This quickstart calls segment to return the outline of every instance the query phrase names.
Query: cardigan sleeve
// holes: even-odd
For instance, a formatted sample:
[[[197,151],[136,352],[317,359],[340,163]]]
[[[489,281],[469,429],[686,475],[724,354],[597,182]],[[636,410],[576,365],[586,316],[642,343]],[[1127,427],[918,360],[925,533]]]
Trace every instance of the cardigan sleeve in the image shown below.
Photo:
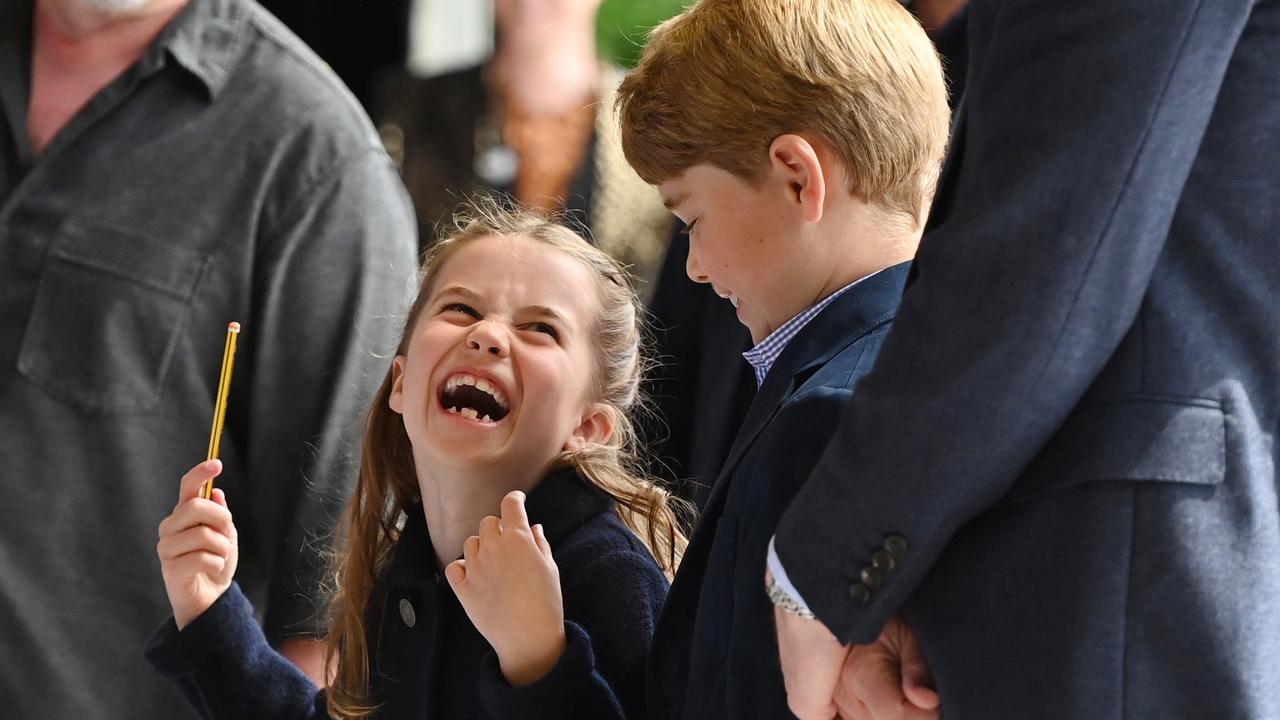
[[[478,683],[483,706],[492,717],[504,720],[584,720],[637,719],[645,717],[644,680],[648,648],[667,589],[667,581],[646,551],[617,552],[604,555],[586,564],[565,583],[566,624],[566,651],[548,674],[532,684],[517,688],[510,686],[501,673],[496,655],[491,651],[485,660]]]
[[[252,606],[234,582],[213,605],[180,632],[171,617],[153,634],[146,647],[145,656],[158,673],[176,683],[190,704],[207,720],[227,720],[250,717],[263,719],[320,720],[327,717],[325,694],[290,662],[271,648],[253,616]]]

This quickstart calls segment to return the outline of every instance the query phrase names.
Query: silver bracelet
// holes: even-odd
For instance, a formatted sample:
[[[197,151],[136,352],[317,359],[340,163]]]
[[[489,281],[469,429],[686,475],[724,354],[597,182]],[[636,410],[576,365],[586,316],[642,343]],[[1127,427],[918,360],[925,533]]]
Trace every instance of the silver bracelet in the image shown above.
[[[808,620],[813,620],[817,618],[810,609],[794,600],[781,586],[775,579],[771,578],[766,587],[766,595],[773,605],[782,610]]]

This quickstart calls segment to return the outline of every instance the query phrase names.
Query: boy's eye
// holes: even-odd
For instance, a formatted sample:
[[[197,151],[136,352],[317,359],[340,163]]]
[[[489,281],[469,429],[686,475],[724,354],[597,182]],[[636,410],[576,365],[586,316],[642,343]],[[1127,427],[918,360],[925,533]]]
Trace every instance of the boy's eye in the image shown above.
[[[683,224],[683,227],[680,229],[679,234],[687,236],[691,233],[694,227],[697,223],[697,219],[688,223]]]
[[[441,313],[454,312],[461,313],[469,316],[475,319],[480,319],[480,314],[468,305],[461,303],[450,303],[445,305],[441,309]]]

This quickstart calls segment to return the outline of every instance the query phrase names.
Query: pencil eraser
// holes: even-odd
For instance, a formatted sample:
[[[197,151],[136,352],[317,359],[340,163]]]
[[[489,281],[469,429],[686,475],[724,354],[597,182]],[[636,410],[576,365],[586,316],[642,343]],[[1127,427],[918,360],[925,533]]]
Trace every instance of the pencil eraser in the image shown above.
[[[235,333],[239,333],[241,328],[240,323],[234,321],[229,323],[228,327],[228,331]]]

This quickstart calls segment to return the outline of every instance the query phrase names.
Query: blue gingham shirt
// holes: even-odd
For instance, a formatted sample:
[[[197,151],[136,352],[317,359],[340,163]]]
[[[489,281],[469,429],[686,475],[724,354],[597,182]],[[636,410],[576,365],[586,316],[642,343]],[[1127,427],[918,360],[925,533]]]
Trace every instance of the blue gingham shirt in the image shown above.
[[[762,385],[771,367],[792,339],[814,318],[824,309],[852,287],[880,272],[876,271],[845,286],[795,316],[777,328],[758,344],[742,355],[753,367],[758,388]]]
[[[762,385],[764,380],[772,366],[790,341],[817,315],[840,296],[859,283],[881,272],[877,271],[847,285],[789,320],[768,335],[765,339],[742,355],[751,364],[755,372],[758,387]],[[784,592],[801,606],[807,609],[807,604],[789,579],[774,549],[774,540],[771,538],[768,548],[767,565],[775,581]]]

